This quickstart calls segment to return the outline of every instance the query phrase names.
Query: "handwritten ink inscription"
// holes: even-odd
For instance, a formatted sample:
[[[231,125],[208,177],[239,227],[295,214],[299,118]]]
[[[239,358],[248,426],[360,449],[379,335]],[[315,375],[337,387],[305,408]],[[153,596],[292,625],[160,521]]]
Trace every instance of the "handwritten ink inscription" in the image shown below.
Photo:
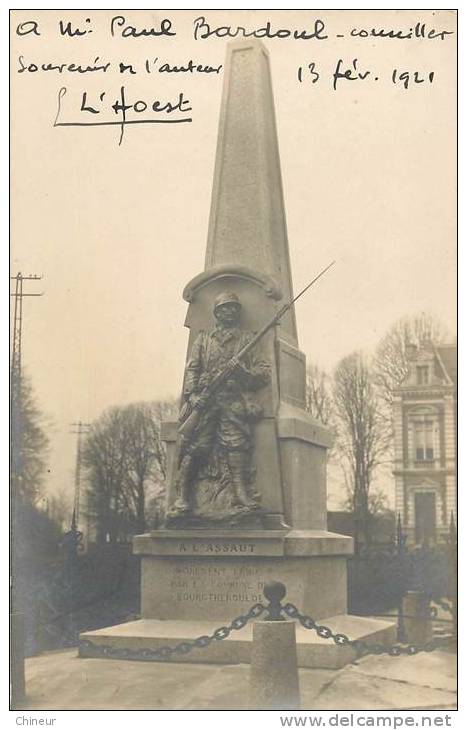
[[[385,78],[378,75],[367,67],[363,67],[359,59],[355,58],[350,62],[340,58],[332,71],[327,74],[328,81],[334,91],[344,82],[377,82],[381,80],[391,82],[395,85],[402,85],[405,90],[414,85],[434,83],[435,71],[427,71],[399,69],[395,68]],[[327,75],[320,70],[317,61],[312,61],[297,68],[297,77],[299,82],[314,84]]]
[[[62,101],[67,93],[67,87],[62,87],[58,94],[58,107],[54,127],[87,126],[120,126],[120,135],[119,144],[122,143],[125,127],[130,124],[179,123],[193,122],[190,116],[178,116],[177,111],[184,115],[192,110],[189,100],[184,97],[184,92],[179,92],[177,99],[167,100],[156,99],[147,101],[142,99],[128,101],[126,95],[125,87],[123,85],[120,89],[120,96],[112,102],[107,103],[105,91],[88,98],[88,92],[84,91],[81,95],[81,102],[78,108],[78,112],[84,114],[79,120],[67,121],[62,121]],[[117,119],[96,120],[96,115],[111,113],[113,111]],[[153,116],[138,117],[142,114],[148,112],[158,116]],[[128,112],[133,112],[136,118],[128,118]]]
[[[188,81],[196,77],[216,79],[224,72],[222,57],[225,49],[219,46],[219,39],[267,39],[274,42],[298,44],[313,51],[298,64],[294,60],[288,67],[290,83],[299,83],[305,92],[324,87],[334,94],[349,88],[370,92],[376,88],[399,89],[410,94],[423,94],[446,77],[434,67],[441,57],[435,53],[421,55],[423,62],[417,63],[417,50],[424,44],[433,50],[452,42],[455,31],[436,24],[436,14],[426,23],[421,18],[409,25],[384,24],[363,26],[356,24],[351,11],[336,15],[336,19],[310,18],[306,27],[282,26],[268,19],[255,26],[230,22],[236,11],[228,11],[229,24],[214,24],[208,16],[187,18],[181,28],[177,19],[166,17],[152,24],[138,21],[142,14],[94,16],[88,12],[78,21],[58,16],[55,24],[43,25],[40,16],[24,18],[13,27],[19,43],[16,72],[23,78],[40,78],[44,75],[69,76],[75,80],[88,75],[128,79],[117,98],[107,87],[91,94],[89,89],[64,86],[57,90],[58,109],[53,127],[79,127],[116,126],[120,128],[120,145],[127,125],[181,123],[193,122],[191,114],[196,101],[194,89],[165,92],[162,83],[148,94],[131,85],[130,80],[150,76],[162,81],[177,74]],[[183,48],[183,33],[202,50],[212,43],[218,49],[219,59],[187,58],[166,58],[163,54]],[[99,52],[83,57],[78,51],[86,52],[86,42],[92,33],[91,40],[101,38],[103,45]],[[54,58],[47,51],[47,41],[52,35],[59,39],[62,57]],[[410,67],[398,63],[397,52],[413,44]],[[317,51],[330,43],[337,49],[334,59],[327,54],[320,57]],[[68,44],[74,56],[68,58],[63,48]],[[384,56],[379,52],[375,61],[374,49],[385,47]],[[160,56],[150,55],[156,41]],[[131,49],[131,59],[126,57],[126,49]],[[119,48],[125,48],[125,55],[119,55]],[[352,52],[353,46],[358,47],[358,54]],[[112,58],[106,57],[106,52],[112,51]],[[42,43],[44,56],[39,52]]]
[[[344,37],[398,40],[445,40],[448,36],[453,35],[454,31],[432,27],[420,21],[410,27],[400,28],[371,27],[367,28],[352,27],[345,33],[334,33],[326,27],[326,22],[319,18],[312,20],[307,28],[276,27],[269,19],[259,27],[249,27],[233,24],[215,26],[204,15],[192,20],[192,36],[196,41],[214,38],[250,38],[304,41],[325,41],[331,37],[344,38]],[[107,30],[112,38],[119,37],[123,39],[165,37],[177,37],[177,31],[171,19],[164,17],[157,26],[146,27],[138,25],[121,14],[113,17],[108,21]],[[60,35],[72,38],[79,38],[92,33],[91,18],[86,18],[81,27],[63,19],[58,21],[58,30]],[[35,18],[18,24],[15,31],[18,36],[41,35],[40,24]]]

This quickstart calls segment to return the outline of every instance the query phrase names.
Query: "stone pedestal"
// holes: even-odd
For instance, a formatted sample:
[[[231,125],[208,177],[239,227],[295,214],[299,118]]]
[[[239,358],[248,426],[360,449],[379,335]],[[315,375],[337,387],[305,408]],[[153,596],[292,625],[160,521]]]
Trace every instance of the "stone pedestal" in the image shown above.
[[[213,633],[215,629],[227,624],[258,602],[265,602],[262,592],[265,583],[280,579],[287,587],[286,600],[333,630],[347,634],[350,638],[378,642],[395,642],[395,625],[389,622],[347,615],[347,582],[346,559],[352,551],[352,539],[322,530],[201,530],[161,530],[136,537],[134,547],[142,560],[142,589],[141,620],[82,634],[81,638],[94,644],[130,648],[159,648]],[[355,658],[356,654],[350,647],[340,647],[297,624],[297,652],[299,667],[339,668]],[[252,641],[252,623],[231,634],[229,638],[192,651],[183,656],[183,661],[236,663],[250,661]],[[87,646],[81,653],[86,656],[93,656],[92,647]]]
[[[347,604],[346,557],[352,550],[352,539],[321,531],[233,530],[163,530],[135,538],[134,550],[142,559],[142,593],[141,614],[143,619],[208,620],[225,622],[244,612],[257,602],[264,602],[262,591],[265,584],[273,580],[279,580],[287,586],[287,599],[318,619],[346,612]]]

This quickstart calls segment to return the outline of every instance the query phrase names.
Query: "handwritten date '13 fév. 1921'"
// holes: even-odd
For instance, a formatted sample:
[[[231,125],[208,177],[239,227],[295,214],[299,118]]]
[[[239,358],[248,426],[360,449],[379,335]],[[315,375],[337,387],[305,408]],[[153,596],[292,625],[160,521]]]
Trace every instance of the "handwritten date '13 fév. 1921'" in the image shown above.
[[[335,92],[345,81],[355,82],[382,81],[387,80],[394,85],[402,87],[406,90],[415,86],[423,84],[428,85],[433,84],[435,76],[434,71],[424,71],[393,68],[387,78],[363,66],[356,57],[350,64],[342,59],[338,60],[332,73],[329,74],[329,80]],[[327,76],[320,69],[317,62],[313,61],[298,66],[297,73],[299,83],[309,83],[314,84]]]

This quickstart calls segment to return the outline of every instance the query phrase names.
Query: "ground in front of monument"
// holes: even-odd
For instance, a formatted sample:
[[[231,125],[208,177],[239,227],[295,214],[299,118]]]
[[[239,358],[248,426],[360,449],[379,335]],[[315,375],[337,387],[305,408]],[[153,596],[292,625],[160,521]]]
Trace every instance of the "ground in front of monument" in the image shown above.
[[[245,664],[201,664],[161,663],[79,658],[75,649],[52,652],[26,660],[27,700],[17,709],[38,710],[203,710],[248,710],[249,679],[250,667]],[[338,670],[299,669],[301,710],[456,710],[456,655],[448,651],[438,650],[431,653],[421,653],[415,656],[367,656]]]

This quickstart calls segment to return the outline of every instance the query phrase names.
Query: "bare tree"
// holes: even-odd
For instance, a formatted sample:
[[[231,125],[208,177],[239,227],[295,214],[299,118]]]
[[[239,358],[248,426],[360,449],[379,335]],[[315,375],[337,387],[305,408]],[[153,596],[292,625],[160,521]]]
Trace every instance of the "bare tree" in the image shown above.
[[[24,374],[21,381],[21,394],[19,408],[19,443],[12,445],[19,450],[17,460],[20,465],[19,478],[17,484],[19,493],[17,497],[23,502],[33,505],[39,500],[43,492],[44,480],[48,456],[49,440],[45,430],[46,426],[44,417],[37,405],[31,384],[28,378]]]
[[[360,537],[369,542],[370,491],[375,470],[384,460],[388,448],[390,437],[385,420],[380,411],[378,396],[371,369],[361,353],[355,352],[340,361],[335,371],[333,391],[336,417],[336,450],[344,471],[347,487],[350,493],[356,528],[356,546]]]
[[[49,518],[61,530],[68,529],[69,527],[71,511],[71,500],[69,495],[63,489],[54,494],[46,497],[46,511]]]
[[[389,510],[389,501],[386,492],[381,488],[376,487],[371,490],[368,499],[368,512],[371,517],[377,517],[388,512]],[[342,503],[342,508],[347,511],[352,512],[354,504],[354,497],[351,489],[348,489],[346,496]]]
[[[380,342],[377,348],[374,360],[375,381],[382,397],[388,405],[392,405],[394,389],[402,383],[408,372],[408,364],[406,348],[409,344],[419,345],[421,341],[429,339],[434,342],[444,342],[447,336],[447,329],[441,322],[429,314],[422,312],[413,316],[402,318],[395,322]]]
[[[312,416],[320,421],[325,425],[332,426],[333,408],[333,403],[330,378],[327,374],[316,365],[308,365],[306,373],[306,409]]]
[[[122,425],[121,408],[115,407],[105,411],[102,415],[92,426],[84,442],[82,454],[82,462],[87,476],[88,486],[86,494],[86,514],[96,523],[96,540],[101,543],[106,541],[115,542],[118,538],[118,517],[122,502],[122,496],[125,474],[126,451]]]
[[[156,498],[163,488],[166,475],[166,452],[161,437],[161,421],[174,415],[174,403],[153,402],[134,404],[126,407],[122,412],[125,434],[125,447],[127,452],[126,475],[123,492],[123,497],[130,512],[135,515],[137,532],[143,532],[146,528],[146,506],[148,501]]]
[[[175,414],[175,402],[134,403],[123,407],[115,407],[105,411],[92,427],[86,439],[83,449],[83,464],[86,471],[88,484],[87,495],[87,513],[96,525],[97,542],[109,541],[113,542],[146,529],[147,524],[148,504],[153,505],[154,500],[162,490],[166,474],[166,458],[165,447],[161,439],[161,421]]]

